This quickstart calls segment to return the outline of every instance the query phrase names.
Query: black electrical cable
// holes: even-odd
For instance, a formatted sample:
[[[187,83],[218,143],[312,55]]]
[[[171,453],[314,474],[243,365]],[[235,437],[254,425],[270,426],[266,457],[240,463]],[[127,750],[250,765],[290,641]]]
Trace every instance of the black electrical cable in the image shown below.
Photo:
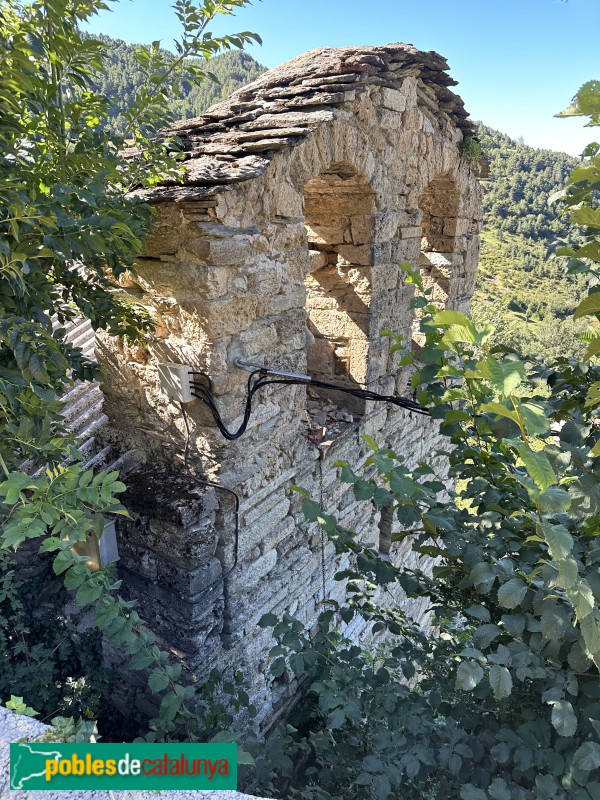
[[[387,402],[417,414],[430,416],[430,412],[415,401],[403,397],[392,395],[383,395],[366,388],[345,386],[307,377],[306,379],[293,377],[285,378],[268,378],[269,371],[265,369],[256,369],[249,375],[242,422],[237,431],[233,432],[228,429],[222,419],[214,398],[212,381],[207,374],[200,372],[192,372],[192,395],[201,401],[209,408],[219,430],[226,439],[231,441],[239,439],[246,431],[252,412],[252,400],[255,394],[262,388],[268,385],[303,385],[323,389],[338,391],[360,399],[371,400],[377,402]],[[195,376],[201,376],[206,380],[206,384],[196,381]]]
[[[418,414],[429,415],[427,410],[414,401],[401,397],[390,395],[382,395],[366,388],[344,386],[330,383],[313,378],[269,378],[269,371],[265,369],[256,369],[249,375],[242,423],[236,432],[232,432],[228,430],[222,419],[213,394],[213,383],[209,375],[202,372],[191,372],[192,380],[193,396],[201,400],[209,409],[220,431],[225,438],[231,441],[238,439],[245,433],[252,413],[252,398],[262,388],[269,385],[305,385],[342,392],[361,399],[390,403]],[[234,515],[235,521],[234,544],[234,562],[221,576],[206,587],[191,600],[179,594],[181,601],[189,605],[195,605],[201,597],[211,592],[225,581],[237,567],[239,552],[239,520],[240,498],[234,491],[215,482],[198,477],[191,469],[189,463],[189,454],[191,438],[191,432],[188,415],[184,404],[180,403],[186,434],[183,457],[186,474],[196,483],[225,493],[234,498]],[[205,383],[197,382],[196,376],[203,378]]]

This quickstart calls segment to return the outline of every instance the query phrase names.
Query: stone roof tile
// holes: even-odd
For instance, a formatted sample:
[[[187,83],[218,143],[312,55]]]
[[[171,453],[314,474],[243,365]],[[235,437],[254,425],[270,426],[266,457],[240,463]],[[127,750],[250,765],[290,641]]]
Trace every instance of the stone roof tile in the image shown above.
[[[396,43],[380,46],[325,48],[309,51],[267,72],[254,82],[241,88],[225,101],[214,105],[198,118],[178,121],[162,133],[165,139],[177,134],[185,155],[187,172],[184,184],[166,183],[142,194],[146,199],[156,201],[180,200],[224,190],[229,186],[257,176],[265,170],[274,152],[292,147],[304,139],[315,127],[333,118],[336,110],[355,99],[356,93],[375,85],[398,89],[407,76],[417,76],[422,83],[418,101],[432,113],[441,113],[467,136],[474,130],[460,97],[447,87],[457,84],[447,73],[448,62],[436,52],[419,50],[410,44]],[[248,135],[252,130],[261,134]]]

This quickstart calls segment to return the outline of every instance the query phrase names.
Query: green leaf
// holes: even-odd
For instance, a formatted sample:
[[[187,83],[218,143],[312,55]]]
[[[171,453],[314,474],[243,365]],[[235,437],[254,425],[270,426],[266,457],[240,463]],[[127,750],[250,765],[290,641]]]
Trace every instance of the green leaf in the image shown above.
[[[489,647],[491,643],[501,635],[503,631],[497,624],[482,624],[473,632],[473,641],[477,647],[485,649]]]
[[[155,660],[151,654],[146,653],[142,650],[140,650],[131,657],[128,662],[128,667],[133,670],[139,670],[144,669],[150,665]]]
[[[170,692],[163,697],[159,711],[159,716],[162,721],[169,722],[173,720],[179,711],[183,702],[183,698],[174,692]]]
[[[584,673],[587,671],[591,663],[591,658],[584,651],[582,642],[578,640],[572,646],[568,655],[568,661],[569,665],[574,671]]]
[[[58,575],[63,573],[70,567],[74,565],[76,558],[71,550],[63,550],[55,558],[53,562],[53,571]]]
[[[594,610],[593,614],[589,611],[579,623],[585,646],[586,654],[590,656],[597,664],[600,659],[600,621],[598,618],[598,612]]]
[[[460,792],[460,796],[461,800],[487,800],[487,796],[485,792],[479,788],[471,784],[467,784],[461,788]]]
[[[286,664],[284,658],[279,657],[271,664],[270,671],[272,675],[276,678],[281,677],[285,672],[286,668]]]
[[[471,568],[470,578],[474,586],[484,591],[489,591],[497,577],[487,562],[479,562]]]
[[[499,778],[495,778],[488,789],[490,797],[494,800],[512,800],[513,796],[505,780]]]
[[[391,792],[392,787],[389,778],[385,775],[375,775],[373,779],[372,787],[377,800],[387,800]]]
[[[541,529],[543,537],[547,544],[552,558],[558,561],[566,559],[570,554],[573,548],[574,543],[573,538],[567,529],[562,525],[553,525],[545,522],[537,526]]]
[[[519,417],[515,411],[500,403],[495,401],[482,405],[480,409],[482,413],[489,412],[510,420],[519,426]]]
[[[511,694],[513,684],[511,675],[508,668],[495,664],[490,667],[488,679],[496,700],[500,700],[506,698]]]
[[[446,331],[440,342],[445,346],[452,350],[451,345],[457,342],[468,343],[474,343],[476,336],[472,330],[464,326],[452,325]]]
[[[89,605],[97,600],[101,596],[103,589],[102,585],[88,580],[87,582],[81,585],[76,594],[76,599],[78,604],[83,607],[84,606]]]
[[[561,588],[570,589],[578,580],[578,566],[576,561],[571,557],[558,561],[558,576],[555,580],[555,585]]]
[[[559,735],[566,737],[570,737],[575,734],[577,727],[577,720],[571,703],[565,700],[550,701],[553,705],[551,717],[552,723]]]
[[[258,621],[258,625],[263,628],[274,627],[280,620],[275,614],[271,613],[267,613],[262,616]]]
[[[527,584],[519,578],[513,578],[501,585],[498,591],[498,600],[501,606],[509,609],[513,609],[519,606],[527,592]]]
[[[330,730],[334,730],[342,727],[345,722],[346,718],[346,714],[344,708],[340,707],[333,710],[328,716],[327,721],[327,725]]]
[[[546,599],[543,604],[540,622],[542,636],[546,639],[561,639],[566,629],[570,624],[570,616],[565,606],[551,599]]]
[[[480,665],[473,661],[462,661],[457,669],[456,678],[456,688],[469,691],[475,688],[483,678],[484,672]]]
[[[547,416],[545,409],[538,404],[530,402],[518,402],[517,405],[519,413],[523,421],[524,426],[528,435],[533,437],[545,434],[550,428],[550,421]]]
[[[469,318],[460,312],[453,310],[440,310],[433,315],[433,322],[436,326],[455,325],[462,326],[471,330],[473,334],[473,341],[475,341],[475,337],[477,332],[475,326]]]
[[[587,350],[584,357],[587,361],[594,356],[600,354],[600,336],[597,336],[589,342]]]
[[[523,363],[518,360],[505,360],[500,362],[489,355],[486,360],[477,364],[477,369],[492,385],[499,393],[505,397],[510,396],[515,389],[519,386],[525,374],[525,368]]]
[[[543,514],[559,514],[568,511],[571,505],[571,499],[569,493],[563,488],[554,485],[549,487],[538,495],[537,502]]]
[[[148,686],[153,693],[158,693],[164,690],[169,684],[169,677],[163,669],[155,668],[150,674],[148,680]]]
[[[254,767],[256,764],[255,760],[251,754],[241,746],[237,746],[237,761],[238,765],[249,766]]]
[[[305,499],[302,504],[302,511],[305,517],[308,522],[312,522],[316,521],[318,517],[321,513],[321,508],[320,504],[314,501],[307,499]]]
[[[362,434],[360,438],[368,445],[371,450],[375,452],[379,452],[379,447],[373,437],[367,434]]]
[[[580,580],[574,586],[567,590],[567,596],[575,609],[577,620],[582,624],[582,632],[585,636],[583,623],[589,616],[595,607],[595,599],[592,591],[587,582]],[[590,617],[585,629],[588,630],[587,625],[592,625],[594,617]],[[588,647],[591,654],[598,652],[598,650],[593,651]],[[590,627],[589,632],[591,641],[592,630]]]
[[[488,610],[485,606],[481,605],[471,605],[464,610],[464,613],[477,619],[483,622],[490,622],[490,614]]]
[[[600,744],[592,741],[589,741],[584,743],[578,748],[573,757],[573,766],[577,769],[583,771],[590,771],[600,767]]]
[[[106,600],[98,604],[97,605],[95,611],[96,621],[99,627],[102,629],[108,626],[119,614],[119,608],[117,602],[113,600]]]
[[[374,484],[359,478],[354,485],[353,489],[356,500],[360,501],[371,500],[374,494],[376,488]]]
[[[530,476],[538,488],[543,491],[552,485],[557,484],[557,479],[553,469],[546,455],[543,451],[535,451],[526,443],[524,442],[516,446],[517,451]]]
[[[586,397],[585,406],[586,408],[595,407],[600,404],[600,381],[595,381],[589,388]]]
[[[600,314],[600,292],[595,292],[588,295],[578,306],[574,313],[574,319],[578,319],[584,316],[596,314]]]

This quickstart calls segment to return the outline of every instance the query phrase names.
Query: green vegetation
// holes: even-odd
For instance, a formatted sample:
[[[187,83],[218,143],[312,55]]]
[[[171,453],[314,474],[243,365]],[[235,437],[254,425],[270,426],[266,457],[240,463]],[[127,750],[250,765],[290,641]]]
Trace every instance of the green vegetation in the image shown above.
[[[36,0],[28,4],[7,0],[1,4],[0,48],[3,75],[0,90],[0,444],[0,654],[3,678],[15,685],[9,688],[46,715],[61,709],[74,713],[100,713],[101,681],[89,682],[95,666],[84,643],[76,658],[78,614],[55,623],[66,590],[73,592],[78,611],[93,609],[96,625],[122,654],[131,670],[149,669],[149,688],[164,691],[156,729],[168,725],[194,692],[177,683],[182,669],[160,650],[131,603],[117,594],[120,586],[110,568],[93,574],[72,548],[90,535],[101,536],[104,514],[127,514],[117,499],[124,488],[116,472],[86,470],[72,435],[65,429],[58,398],[76,381],[96,378],[99,367],[66,341],[66,324],[82,316],[89,317],[94,328],[135,340],[152,327],[152,320],[140,310],[124,304],[114,290],[117,277],[133,266],[152,221],[152,209],[129,193],[132,188],[151,186],[166,174],[178,179],[181,165],[154,136],[172,117],[167,104],[183,83],[191,84],[206,77],[203,66],[211,55],[259,38],[249,32],[212,39],[206,27],[216,18],[246,4],[247,0],[210,0],[197,6],[188,0],[176,0],[173,7],[182,29],[176,57],[162,52],[156,43],[135,53],[142,81],[122,116],[121,137],[111,133],[106,123],[111,101],[93,90],[92,75],[101,73],[106,45],[81,35],[78,27],[106,4],[100,0]],[[135,145],[141,157],[127,160],[122,154],[124,143]],[[95,659],[101,660],[100,637],[96,634]]]
[[[581,279],[567,274],[562,261],[548,258],[550,248],[558,241],[569,235],[569,222],[557,212],[557,205],[550,202],[550,198],[564,187],[568,176],[577,163],[575,159],[563,153],[534,149],[480,123],[479,132],[482,146],[490,165],[490,177],[483,183],[484,197],[484,224],[478,281],[473,302],[473,317],[480,324],[493,323],[496,329],[493,341],[514,347],[525,356],[539,355],[551,359],[563,355],[579,355],[586,349],[577,336],[590,328],[587,322],[574,322],[571,318],[583,286]]]
[[[211,105],[230,96],[239,87],[258,78],[266,69],[246,53],[238,49],[211,57],[210,62],[195,60],[195,64],[206,71],[209,79],[195,82],[183,81],[169,98],[169,109],[175,119],[189,118],[200,115]],[[109,126],[113,131],[122,132],[123,124],[122,114],[131,104],[146,80],[146,76],[136,56],[141,45],[129,45],[120,40],[101,35],[93,37],[103,43],[106,55],[101,72],[96,73],[93,83],[95,91],[109,98],[111,102],[109,113]]]
[[[549,259],[547,249],[543,243],[522,237],[493,230],[491,226],[482,232],[481,251],[477,285],[472,306],[473,319],[480,324],[492,323],[495,328],[493,341],[513,347],[526,357],[540,355],[551,360],[563,355],[581,355],[585,350],[585,344],[577,337],[591,328],[587,321],[573,321],[572,315],[584,285],[581,277],[567,275],[562,259]]]
[[[568,223],[557,215],[556,210],[547,202],[553,193],[563,188],[569,175],[577,163],[577,159],[563,153],[530,147],[478,122],[478,133],[482,147],[490,166],[490,175],[484,186],[484,226],[505,233],[522,236],[526,239],[548,243],[558,236],[562,237],[568,234]]]

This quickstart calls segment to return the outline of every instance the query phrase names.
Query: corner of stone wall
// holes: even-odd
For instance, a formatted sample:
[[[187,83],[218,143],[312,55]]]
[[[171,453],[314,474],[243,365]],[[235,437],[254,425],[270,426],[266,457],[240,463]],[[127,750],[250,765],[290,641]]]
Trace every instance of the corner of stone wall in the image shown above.
[[[128,476],[128,489],[122,500],[131,516],[120,521],[118,528],[120,557],[119,571],[129,596],[137,600],[140,615],[162,639],[192,665],[197,662],[199,654],[219,645],[223,621],[223,575],[234,558],[234,520],[214,487],[204,485],[185,473],[169,467],[145,465]]]

